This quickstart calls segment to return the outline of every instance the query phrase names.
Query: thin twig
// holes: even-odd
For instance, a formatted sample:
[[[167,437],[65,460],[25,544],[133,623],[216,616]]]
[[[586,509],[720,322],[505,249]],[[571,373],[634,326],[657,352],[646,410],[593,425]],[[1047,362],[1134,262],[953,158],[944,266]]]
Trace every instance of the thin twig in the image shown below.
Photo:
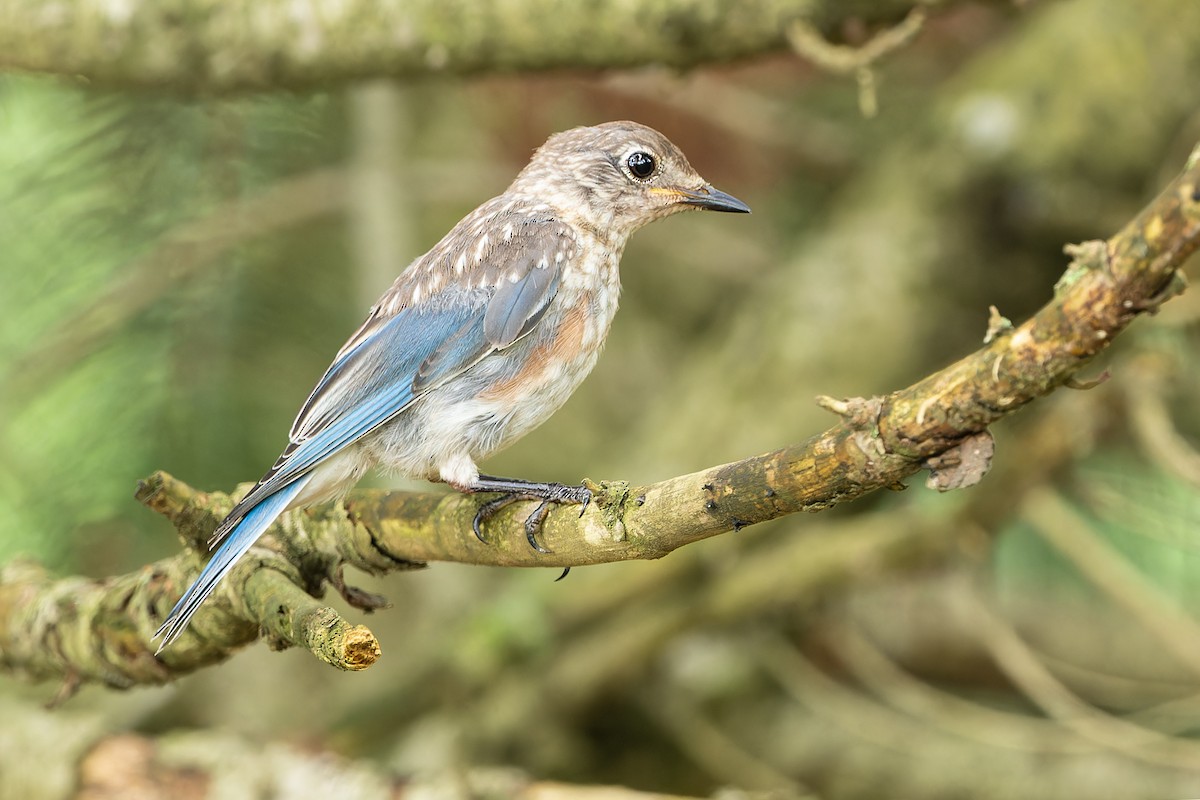
[[[975,592],[963,591],[956,609],[978,633],[979,639],[1008,678],[1033,702],[1049,716],[1086,739],[1145,762],[1186,769],[1200,769],[1200,744],[1160,733],[1104,713],[1086,703],[1064,686],[1044,665],[1007,622],[987,608]]]
[[[800,784],[758,755],[748,752],[702,712],[692,698],[665,685],[652,688],[648,687],[638,693],[639,707],[667,733],[678,748],[692,759],[695,765],[722,782],[750,789],[786,790],[790,796],[798,799],[810,795]]]
[[[1134,433],[1145,456],[1160,467],[1196,487],[1200,488],[1200,452],[1181,435],[1172,420],[1169,408],[1164,398],[1165,380],[1165,368],[1160,359],[1147,354],[1132,364],[1132,372],[1123,383],[1128,401]]]
[[[1096,750],[1095,745],[1075,738],[1058,724],[1043,719],[992,708],[943,691],[915,678],[897,665],[860,630],[849,621],[844,624],[830,626],[822,641],[830,645],[853,676],[891,705],[928,723],[935,728],[966,737],[988,745],[1044,753],[1076,753]]]
[[[1133,614],[1143,628],[1154,635],[1166,650],[1195,675],[1200,676],[1200,624],[1152,585],[1149,580],[1116,551],[1093,533],[1085,519],[1051,489],[1043,488],[1031,493],[1022,504],[1021,514],[1040,536],[1064,556],[1090,581],[1121,607]]]
[[[878,33],[865,43],[858,46],[836,45],[831,43],[807,20],[801,19],[794,21],[787,31],[788,42],[796,53],[826,72],[838,75],[854,74],[858,86],[860,110],[864,117],[871,118],[876,115],[878,108],[875,73],[873,67],[878,61],[912,42],[924,27],[927,16],[923,8],[915,6],[901,22]]]

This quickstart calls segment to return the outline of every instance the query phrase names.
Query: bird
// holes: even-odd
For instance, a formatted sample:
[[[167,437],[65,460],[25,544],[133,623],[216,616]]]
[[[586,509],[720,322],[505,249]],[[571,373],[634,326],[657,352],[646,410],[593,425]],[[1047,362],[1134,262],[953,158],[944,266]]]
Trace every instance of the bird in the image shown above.
[[[705,181],[666,135],[634,121],[617,121],[558,132],[545,142],[502,194],[482,204],[456,224],[438,243],[404,269],[335,356],[297,414],[281,456],[217,527],[208,545],[216,551],[155,632],[160,652],[181,636],[193,616],[229,571],[282,512],[340,498],[371,467],[444,484],[465,493],[496,492],[500,496],[481,506],[471,528],[485,542],[481,526],[504,505],[520,500],[541,501],[524,525],[529,545],[545,553],[535,535],[552,505],[590,503],[589,488],[481,475],[476,463],[538,426],[563,404],[595,366],[616,311],[620,289],[619,263],[630,234],[648,223],[688,209],[749,214],[749,206]]]

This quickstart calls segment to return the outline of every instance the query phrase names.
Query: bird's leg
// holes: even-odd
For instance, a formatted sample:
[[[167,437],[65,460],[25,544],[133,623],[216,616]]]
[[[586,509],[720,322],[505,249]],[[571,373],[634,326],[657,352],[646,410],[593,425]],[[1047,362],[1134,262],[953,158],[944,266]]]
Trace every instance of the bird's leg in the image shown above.
[[[583,485],[575,486],[554,483],[542,483],[480,475],[477,480],[461,489],[468,492],[501,492],[501,496],[482,505],[473,520],[472,527],[477,538],[486,543],[482,533],[482,525],[504,507],[522,500],[538,500],[542,501],[526,520],[524,525],[527,539],[531,547],[539,552],[546,553],[550,552],[537,541],[537,534],[550,510],[550,504],[581,504],[581,516],[591,502],[592,492]]]

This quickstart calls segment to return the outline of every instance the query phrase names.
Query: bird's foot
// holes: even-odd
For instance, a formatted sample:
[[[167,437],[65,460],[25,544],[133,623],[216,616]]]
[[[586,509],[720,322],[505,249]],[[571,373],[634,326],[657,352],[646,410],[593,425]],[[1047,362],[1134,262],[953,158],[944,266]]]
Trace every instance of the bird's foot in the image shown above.
[[[330,583],[335,589],[350,606],[368,613],[390,607],[391,603],[383,595],[372,593],[358,587],[352,586],[345,581],[343,565],[338,565],[329,578]]]
[[[467,490],[473,492],[502,492],[501,496],[480,506],[472,523],[472,529],[481,542],[487,543],[482,532],[482,526],[500,510],[516,502],[524,500],[541,500],[539,504],[527,518],[524,525],[527,540],[532,548],[541,553],[551,553],[538,540],[537,535],[553,504],[581,504],[580,517],[585,512],[592,499],[592,491],[583,485],[574,486],[555,483],[539,483],[481,475]]]

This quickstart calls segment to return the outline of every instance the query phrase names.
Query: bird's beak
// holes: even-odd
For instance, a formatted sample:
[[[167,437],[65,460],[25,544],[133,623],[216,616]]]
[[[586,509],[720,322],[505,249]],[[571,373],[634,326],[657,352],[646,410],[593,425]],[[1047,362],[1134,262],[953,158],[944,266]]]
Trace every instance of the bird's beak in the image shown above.
[[[676,190],[677,202],[707,210],[738,213],[751,213],[750,207],[740,200],[709,185],[705,185],[695,190]]]

